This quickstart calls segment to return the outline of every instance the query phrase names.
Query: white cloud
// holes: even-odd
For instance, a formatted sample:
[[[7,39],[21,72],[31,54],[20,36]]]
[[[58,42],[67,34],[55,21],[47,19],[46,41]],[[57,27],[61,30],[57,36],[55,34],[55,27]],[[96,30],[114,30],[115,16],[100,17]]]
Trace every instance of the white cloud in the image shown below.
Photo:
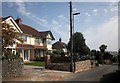
[[[111,7],[110,11],[113,12],[119,11],[118,10],[118,6],[114,6],[116,7]]]
[[[88,17],[92,16],[88,13],[85,13],[85,15],[87,15]]]
[[[93,10],[94,14],[95,13],[99,11],[96,9]]]
[[[69,38],[69,22],[68,19],[70,18],[68,18],[63,15],[59,15],[57,19],[52,21],[52,23],[47,23],[49,22],[45,19],[43,19],[37,16],[32,12],[31,12],[27,9],[26,8],[26,4],[25,6],[24,2],[16,2],[16,4],[18,7],[18,9],[17,9],[19,13],[23,14],[22,15],[27,17],[32,20],[36,23],[42,26],[47,29],[54,31],[58,36],[59,34],[59,37],[61,37],[63,41],[67,43]],[[56,38],[56,35],[55,36]]]
[[[92,15],[88,14],[88,18],[89,17]]]
[[[48,29],[50,28],[50,26],[47,21],[46,19],[43,19],[37,16],[31,12],[27,9],[26,10],[26,6],[24,2],[22,2],[24,0],[19,0],[20,2],[16,2],[17,7],[18,5],[17,11],[22,15],[27,17],[35,22],[40,25]]]
[[[109,5],[109,7],[111,12],[115,12],[118,11],[118,2],[114,1],[116,2],[111,2]]]
[[[106,14],[108,11],[108,9],[103,9],[103,10]]]
[[[67,24],[67,23],[63,25],[59,22],[55,20],[53,20],[52,23],[53,32],[54,30],[56,34],[57,33],[59,36],[60,37],[63,39],[61,40],[67,43],[69,39],[69,24]]]
[[[95,10],[91,10],[93,11],[93,15],[97,16],[98,10],[99,9],[93,9]]]
[[[76,11],[77,9],[78,8],[74,8],[73,11]]]
[[[107,50],[111,50],[112,52],[112,50],[117,51],[118,49],[118,17],[116,16],[114,17],[109,19],[109,21],[107,21],[107,22],[100,25],[96,28],[96,27],[89,28],[86,30],[84,32],[85,37],[88,45],[91,49],[95,49],[99,50],[99,46],[102,44],[106,44],[108,46],[107,49]]]

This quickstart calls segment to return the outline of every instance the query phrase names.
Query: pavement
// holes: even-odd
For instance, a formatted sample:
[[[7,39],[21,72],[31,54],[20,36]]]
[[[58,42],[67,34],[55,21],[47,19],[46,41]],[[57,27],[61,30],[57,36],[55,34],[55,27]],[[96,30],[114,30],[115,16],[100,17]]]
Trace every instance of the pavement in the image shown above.
[[[55,81],[64,80],[62,79],[67,78],[71,76],[72,75],[74,74],[70,72],[62,71],[52,70],[46,69],[43,67],[36,66],[32,66],[24,65],[23,74],[21,77],[12,78],[4,80],[5,81]]]

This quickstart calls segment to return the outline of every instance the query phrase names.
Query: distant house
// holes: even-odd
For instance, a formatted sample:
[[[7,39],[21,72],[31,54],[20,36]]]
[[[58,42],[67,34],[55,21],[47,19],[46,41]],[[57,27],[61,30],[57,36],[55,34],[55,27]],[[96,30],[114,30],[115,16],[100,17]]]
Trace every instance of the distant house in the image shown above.
[[[43,43],[47,45],[46,46],[49,52],[50,51],[51,53],[52,49],[52,41],[50,40],[55,40],[55,39],[51,31],[42,31],[44,32],[39,32],[40,35],[43,40]]]
[[[13,53],[19,52],[21,57],[23,57],[24,61],[28,61],[35,60],[37,56],[38,58],[43,57],[45,56],[47,51],[49,50],[50,52],[52,49],[52,44],[50,43],[53,39],[54,41],[54,36],[53,36],[51,31],[40,32],[33,28],[33,27],[23,24],[21,19],[19,18],[15,19],[17,20],[12,19],[14,18],[10,16],[8,17],[3,18],[2,22],[6,22],[13,26],[12,28],[16,29],[21,35],[21,36],[24,41],[23,43],[20,42],[16,40],[15,45],[11,46],[13,47],[8,47],[11,48],[12,52],[15,52]]]
[[[62,51],[67,52],[67,47],[66,49],[67,44],[63,42],[62,41],[60,37],[59,41],[55,42],[52,46],[52,49],[55,50],[64,50]]]

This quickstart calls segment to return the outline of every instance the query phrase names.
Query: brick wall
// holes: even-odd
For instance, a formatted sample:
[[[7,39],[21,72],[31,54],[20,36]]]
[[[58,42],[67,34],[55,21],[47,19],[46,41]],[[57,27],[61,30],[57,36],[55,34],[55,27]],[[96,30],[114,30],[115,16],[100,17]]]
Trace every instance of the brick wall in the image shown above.
[[[17,60],[11,61],[3,60],[2,63],[2,79],[10,78],[20,76],[22,75],[23,67],[23,61],[21,60]]]

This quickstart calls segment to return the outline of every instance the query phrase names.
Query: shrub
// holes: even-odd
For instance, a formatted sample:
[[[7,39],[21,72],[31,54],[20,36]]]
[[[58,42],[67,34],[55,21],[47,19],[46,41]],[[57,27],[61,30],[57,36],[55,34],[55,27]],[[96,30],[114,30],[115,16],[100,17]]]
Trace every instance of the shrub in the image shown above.
[[[51,62],[54,63],[66,63],[70,62],[70,57],[62,57],[58,56],[60,57],[51,57]]]
[[[99,65],[98,61],[97,63],[95,63],[96,66],[100,66]]]
[[[12,61],[10,60],[20,59],[20,54],[18,53],[15,54],[13,53],[9,50],[7,50],[2,57],[2,60],[7,59],[5,60],[9,60]]]

